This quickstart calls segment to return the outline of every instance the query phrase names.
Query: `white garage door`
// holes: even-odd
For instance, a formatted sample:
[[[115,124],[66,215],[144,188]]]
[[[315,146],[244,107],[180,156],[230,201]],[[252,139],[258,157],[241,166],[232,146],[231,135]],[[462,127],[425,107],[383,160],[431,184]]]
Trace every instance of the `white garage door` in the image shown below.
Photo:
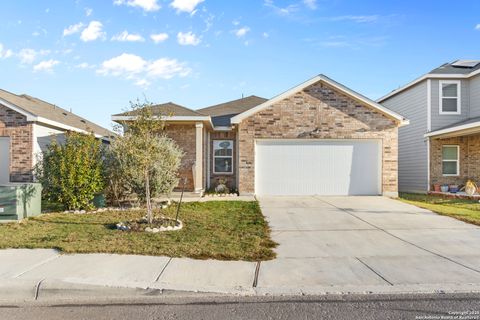
[[[381,193],[381,142],[377,140],[258,140],[256,144],[255,157],[255,192],[259,195],[377,195]]]
[[[10,145],[10,141],[9,137],[0,137],[0,183],[7,183],[9,182],[10,170],[10,154],[9,149]]]

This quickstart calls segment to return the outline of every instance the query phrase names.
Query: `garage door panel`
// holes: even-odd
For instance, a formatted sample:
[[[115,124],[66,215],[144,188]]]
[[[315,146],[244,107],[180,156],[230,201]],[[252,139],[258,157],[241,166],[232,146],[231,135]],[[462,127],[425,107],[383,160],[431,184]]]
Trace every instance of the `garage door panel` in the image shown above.
[[[379,194],[380,156],[379,141],[371,140],[309,140],[305,141],[299,140],[259,140],[256,145],[256,193],[263,195],[361,195]]]

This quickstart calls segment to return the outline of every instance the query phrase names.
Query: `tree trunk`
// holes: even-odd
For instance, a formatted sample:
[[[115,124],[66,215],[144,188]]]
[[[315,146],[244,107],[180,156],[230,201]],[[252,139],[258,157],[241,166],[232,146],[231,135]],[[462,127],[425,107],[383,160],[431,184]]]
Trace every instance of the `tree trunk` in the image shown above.
[[[145,186],[146,190],[145,191],[146,199],[147,215],[147,219],[149,224],[152,224],[153,220],[151,202],[150,196],[150,192],[149,177],[148,170],[146,170],[145,175]]]

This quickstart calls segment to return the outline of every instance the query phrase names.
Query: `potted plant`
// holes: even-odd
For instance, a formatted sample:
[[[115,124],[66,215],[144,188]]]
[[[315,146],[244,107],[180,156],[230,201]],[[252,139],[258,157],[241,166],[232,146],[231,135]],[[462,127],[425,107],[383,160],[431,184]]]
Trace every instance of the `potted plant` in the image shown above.
[[[433,186],[433,190],[436,192],[441,192],[441,185],[439,184],[434,184]]]
[[[441,192],[448,192],[449,190],[449,186],[445,184],[446,185],[441,185],[440,189],[441,187]]]
[[[459,186],[455,184],[451,184],[453,185],[449,185],[449,191],[452,193],[457,193],[459,190]]]

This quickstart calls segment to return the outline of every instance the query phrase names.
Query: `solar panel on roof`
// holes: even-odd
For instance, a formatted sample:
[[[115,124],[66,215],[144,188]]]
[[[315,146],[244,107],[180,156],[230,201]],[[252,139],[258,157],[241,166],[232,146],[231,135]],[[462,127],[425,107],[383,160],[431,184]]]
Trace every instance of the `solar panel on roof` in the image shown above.
[[[480,60],[459,60],[451,64],[455,67],[472,68],[476,66],[480,63]]]

